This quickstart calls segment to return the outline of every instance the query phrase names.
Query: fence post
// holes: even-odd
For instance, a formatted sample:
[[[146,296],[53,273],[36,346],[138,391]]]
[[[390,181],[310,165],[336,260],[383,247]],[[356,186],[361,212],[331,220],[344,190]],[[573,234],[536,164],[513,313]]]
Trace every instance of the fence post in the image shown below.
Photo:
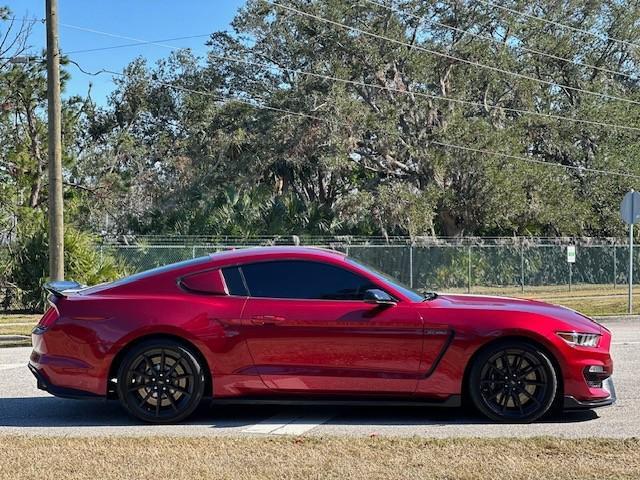
[[[192,248],[192,258],[195,258],[195,254],[196,248],[194,245]]]
[[[613,247],[613,287],[615,291],[617,284],[617,266],[616,249],[616,245],[614,242]]]
[[[521,284],[521,292],[524,293],[525,285],[524,264],[524,239],[521,238],[520,260],[521,274],[520,282]]]
[[[471,293],[471,268],[472,270],[471,263],[471,245],[469,245],[468,248],[468,270],[467,289],[467,293]]]
[[[413,288],[414,281],[413,276],[413,244],[409,244],[409,282],[410,288]]]

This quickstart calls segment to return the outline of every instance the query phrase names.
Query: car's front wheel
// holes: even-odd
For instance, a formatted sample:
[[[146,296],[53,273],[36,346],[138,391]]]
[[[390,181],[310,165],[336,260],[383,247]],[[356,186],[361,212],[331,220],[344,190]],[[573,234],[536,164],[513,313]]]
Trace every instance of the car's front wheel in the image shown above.
[[[194,352],[177,341],[165,339],[152,339],[141,343],[132,348],[125,356],[119,367],[117,381],[117,388],[119,399],[128,412],[143,421],[155,423],[171,423],[181,421],[190,415],[198,406],[204,394],[205,382],[204,369]]]
[[[555,399],[558,387],[558,379],[554,368],[547,354],[535,346],[526,342],[513,340],[499,343],[489,347],[480,353],[472,367],[469,377],[469,392],[474,405],[485,415],[494,421],[517,423],[527,423],[535,421],[549,411]]]

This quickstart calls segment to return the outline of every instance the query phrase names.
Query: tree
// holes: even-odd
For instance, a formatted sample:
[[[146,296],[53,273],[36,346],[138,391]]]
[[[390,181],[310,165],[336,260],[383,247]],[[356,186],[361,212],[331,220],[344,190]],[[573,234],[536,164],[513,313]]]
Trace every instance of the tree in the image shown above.
[[[635,131],[602,127],[597,122],[631,126],[640,125],[638,99],[638,64],[631,45],[600,39],[608,34],[631,42],[637,34],[638,7],[605,0],[554,2],[507,2],[511,7],[593,32],[599,37],[514,15],[478,2],[447,3],[406,0],[385,3],[390,9],[363,0],[352,5],[336,0],[287,1],[283,4],[336,23],[329,23],[257,0],[250,0],[233,22],[234,33],[212,33],[209,56],[202,62],[186,51],[175,53],[154,67],[139,59],[126,69],[107,107],[87,116],[89,136],[78,177],[102,206],[98,217],[88,216],[87,229],[101,225],[106,211],[112,232],[213,234],[334,233],[438,235],[615,235],[623,231],[615,216],[617,199],[638,180],[596,173],[591,170],[613,170],[639,174]],[[531,163],[506,156],[486,155],[485,150],[531,159]],[[559,119],[555,116],[589,120],[593,123]],[[118,192],[101,198],[97,191]]]

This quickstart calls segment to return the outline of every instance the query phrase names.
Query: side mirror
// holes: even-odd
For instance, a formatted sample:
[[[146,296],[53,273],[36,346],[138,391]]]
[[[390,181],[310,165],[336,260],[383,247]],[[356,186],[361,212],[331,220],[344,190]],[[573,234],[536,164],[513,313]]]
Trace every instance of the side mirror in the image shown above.
[[[364,302],[368,303],[391,306],[397,303],[395,299],[385,292],[379,289],[370,289],[365,291],[364,296]]]

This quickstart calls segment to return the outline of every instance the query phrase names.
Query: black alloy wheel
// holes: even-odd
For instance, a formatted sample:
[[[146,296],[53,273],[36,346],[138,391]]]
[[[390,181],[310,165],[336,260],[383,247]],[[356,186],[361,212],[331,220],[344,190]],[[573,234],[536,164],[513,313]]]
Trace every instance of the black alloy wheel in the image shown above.
[[[152,423],[172,423],[185,419],[197,408],[203,396],[205,384],[204,371],[196,355],[180,343],[165,339],[142,342],[127,353],[120,366],[117,381],[117,388],[120,401],[129,413],[144,421]]]
[[[469,391],[474,404],[481,412],[492,420],[508,423],[527,423],[535,421],[549,411],[555,399],[558,387],[558,379],[554,368],[548,356],[538,348],[525,342],[517,341],[510,341],[494,345],[480,354],[472,367],[469,382]]]

